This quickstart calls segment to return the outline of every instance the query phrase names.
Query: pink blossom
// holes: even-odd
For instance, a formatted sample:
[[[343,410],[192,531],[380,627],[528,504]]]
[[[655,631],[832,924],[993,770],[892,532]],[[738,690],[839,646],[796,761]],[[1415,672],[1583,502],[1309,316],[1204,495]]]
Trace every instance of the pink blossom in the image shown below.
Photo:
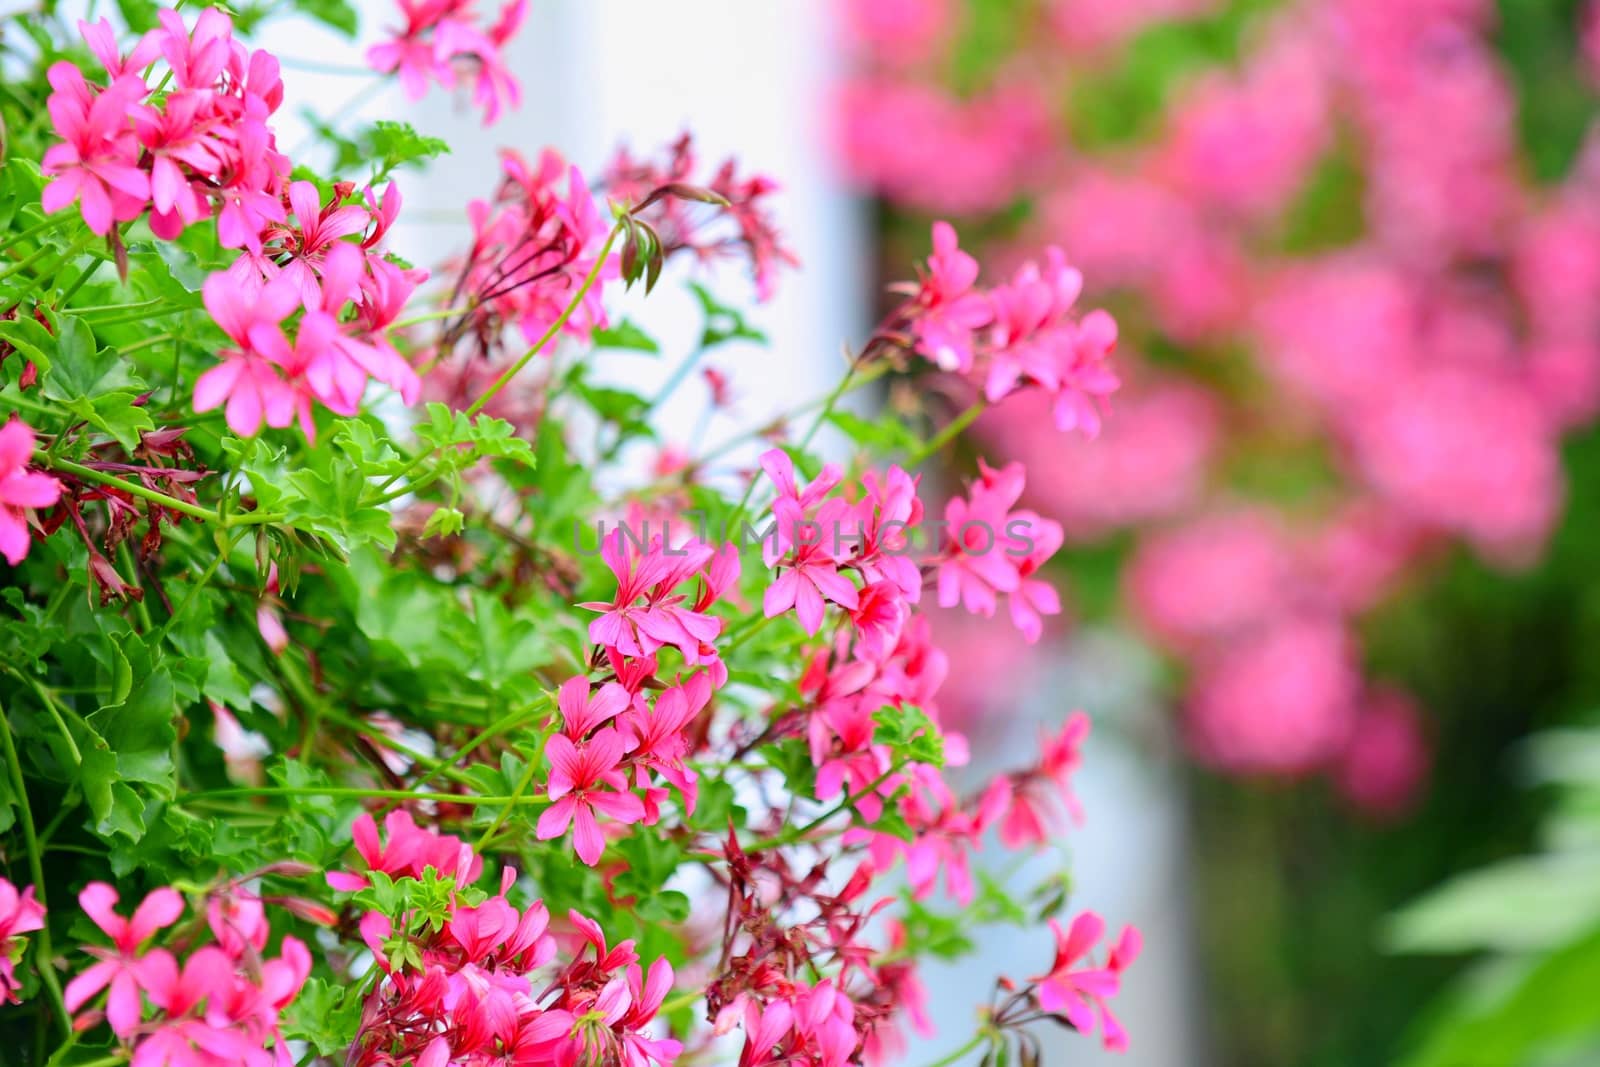
[[[1342,752],[1353,726],[1359,684],[1348,636],[1336,621],[1308,616],[1277,621],[1210,653],[1199,663],[1186,715],[1188,734],[1196,754],[1207,763],[1238,773],[1295,776],[1325,766]]]
[[[397,73],[408,98],[419,101],[426,93],[430,80],[446,88],[454,88],[459,70],[475,77],[474,102],[484,109],[484,125],[495,122],[506,105],[516,106],[520,99],[520,89],[504,63],[500,51],[522,22],[526,11],[526,0],[514,0],[503,7],[495,23],[481,29],[471,22],[470,6],[455,0],[397,0],[405,25],[393,30],[390,40],[367,49],[367,63],[381,73]]]
[[[930,59],[945,40],[955,21],[954,5],[948,0],[840,0],[836,3],[847,44],[877,59],[898,65],[907,65]]]
[[[196,380],[194,406],[198,413],[226,404],[226,417],[230,430],[244,436],[256,434],[263,422],[272,427],[285,427],[292,421],[296,407],[295,396],[278,371],[291,360],[291,350],[280,325],[298,306],[298,291],[289,280],[273,282],[253,294],[242,289],[230,274],[214,274],[205,281],[202,292],[207,311],[237,347],[223,352],[223,362],[201,374]]]
[[[150,208],[150,228],[161,239],[174,239],[185,226],[209,217],[219,203],[218,235],[223,245],[260,252],[258,233],[266,223],[284,219],[279,197],[290,165],[279,151],[267,121],[282,103],[283,92],[276,59],[264,51],[249,51],[233,40],[230,17],[216,9],[205,9],[190,32],[173,9],[157,13],[162,27],[145,35],[126,57],[121,56],[109,22],[79,23],[84,39],[107,71],[109,86],[89,86],[77,70],[64,62],[51,70],[53,92],[48,103],[56,132],[63,142],[47,150],[43,169],[55,177],[42,198],[46,211],[57,211],[78,199],[86,222],[96,233],[109,233],[113,225],[137,218]],[[144,81],[142,72],[159,53],[169,67],[157,96]]]
[[[918,311],[912,327],[921,350],[944,370],[967,372],[974,363],[973,334],[993,320],[994,314],[988,298],[974,288],[979,272],[978,261],[958,248],[958,238],[953,227],[942,221],[933,225],[933,251],[927,262],[927,272],[914,298]]]
[[[85,913],[113,942],[113,950],[93,947],[87,949],[98,961],[71,981],[63,991],[67,1012],[75,1013],[87,1002],[109,986],[105,1017],[118,1037],[130,1037],[139,1025],[142,1015],[140,989],[146,982],[146,964],[142,954],[145,943],[159,930],[174,923],[184,910],[183,897],[168,887],[152,891],[136,909],[131,919],[124,919],[113,910],[119,899],[117,891],[105,883],[93,882],[79,894],[79,903]]]
[[[598,731],[580,749],[562,734],[553,735],[546,743],[545,755],[551,766],[547,794],[553,804],[538,818],[537,837],[545,841],[562,835],[572,825],[575,851],[584,863],[594,867],[604,850],[604,840],[595,817],[598,811],[625,825],[643,820],[646,810],[637,796],[629,792],[625,774],[617,767],[624,751],[624,740],[610,727]]]
[[[455,290],[474,305],[473,328],[480,336],[491,337],[504,324],[516,325],[529,346],[560,318],[570,298],[596,263],[608,231],[580,172],[548,149],[534,167],[510,150],[502,154],[502,180],[491,201],[473,200],[467,207],[475,238],[464,258],[451,266],[458,272]],[[614,256],[599,265],[595,283],[561,328],[567,334],[587,341],[593,329],[607,324],[603,295],[605,283],[620,276],[620,261]]]
[[[1128,590],[1138,615],[1152,633],[1177,648],[1191,647],[1196,640],[1230,634],[1274,613],[1283,602],[1294,563],[1291,543],[1270,514],[1261,511],[1235,510],[1200,517],[1173,528],[1148,535],[1142,541],[1127,571]]]
[[[95,93],[86,84],[80,71],[70,63],[60,61],[51,67],[48,74],[53,91],[47,103],[55,130],[64,143],[51,146],[43,157],[42,170],[54,178],[43,192],[42,207],[52,214],[79,200],[85,224],[96,234],[108,234],[114,224],[129,221],[142,213],[150,195],[149,175],[137,166],[138,146],[127,117],[129,111],[148,91],[138,76],[127,75]]]
[[[565,735],[575,740],[580,740],[594,729],[610,721],[631,704],[627,689],[615,683],[607,683],[591,694],[591,686],[586,677],[576,676],[562,685],[558,694],[558,706],[563,718]]]
[[[453,835],[443,835],[418,826],[408,811],[396,810],[386,815],[384,827],[388,838],[387,844],[381,841],[373,818],[365,813],[352,824],[353,843],[369,870],[382,872],[391,876],[407,876],[420,879],[427,868],[432,867],[440,876],[453,878],[460,887],[476,880],[482,870],[482,862],[472,848]],[[337,890],[353,892],[369,885],[365,876],[345,871],[327,873],[328,884]]]
[[[691,744],[684,731],[711,699],[712,675],[703,671],[696,673],[680,684],[669,687],[658,694],[653,704],[643,700],[634,701],[621,716],[619,729],[635,763],[638,786],[647,785],[649,771],[656,771],[679,791],[687,814],[693,815],[698,795],[698,775],[684,763]],[[646,800],[648,822],[654,822],[656,818],[651,801]]]
[[[1177,379],[1141,383],[1119,392],[1116,414],[1095,440],[1065,438],[1050,425],[1050,399],[1035,389],[1011,395],[978,420],[977,434],[1005,454],[1022,461],[1030,472],[1026,498],[1043,513],[1061,522],[1067,536],[1074,541],[1098,539],[1115,529],[1172,517],[1200,501],[1221,441],[1220,409],[1206,390]]]
[[[21,935],[44,928],[45,910],[34,898],[34,886],[28,886],[19,893],[13,883],[0,877],[0,1000],[14,1004],[21,1003],[18,994],[20,984],[15,975],[14,967],[23,950]]]
[[[1012,80],[965,98],[928,85],[865,75],[846,84],[839,93],[837,141],[847,169],[859,183],[930,214],[970,215],[999,210],[1029,188],[1049,166],[1051,111],[1042,87]]]
[[[689,665],[715,661],[715,650],[711,645],[721,633],[722,620],[706,614],[714,585],[719,590],[737,574],[737,560],[726,555],[696,541],[671,551],[658,536],[643,550],[621,526],[601,539],[601,555],[619,584],[611,601],[584,602],[577,606],[602,613],[589,626],[590,640],[631,657],[649,656],[664,646],[676,647]],[[685,607],[689,595],[679,588],[698,574],[703,577],[703,594]]]
[[[1394,689],[1380,688],[1368,694],[1362,702],[1347,745],[1332,773],[1341,793],[1362,812],[1376,819],[1393,819],[1407,812],[1415,803],[1428,775],[1430,754],[1417,706],[1406,694]]]
[[[27,470],[32,460],[35,440],[32,428],[13,415],[0,430],[0,552],[12,566],[20,565],[32,545],[27,512],[55,505],[61,494],[61,484],[55,477]]]
[[[1527,559],[1543,544],[1557,516],[1562,496],[1562,477],[1554,432],[1531,393],[1503,375],[1443,368],[1418,375],[1374,400],[1354,428],[1356,458],[1367,481],[1406,516],[1462,534],[1493,560],[1515,564]],[[1494,508],[1483,507],[1485,500],[1495,500]]]
[[[1138,955],[1142,940],[1137,929],[1126,926],[1108,954],[1104,965],[1097,967],[1088,962],[1088,954],[1104,934],[1104,921],[1095,912],[1082,912],[1065,931],[1057,920],[1051,918],[1049,925],[1056,940],[1056,954],[1050,972],[1034,978],[1039,1004],[1045,1011],[1062,1015],[1081,1033],[1091,1034],[1100,1028],[1103,1043],[1108,1050],[1123,1051],[1127,1046],[1127,1034],[1109,1008],[1106,1002],[1120,990],[1121,975]]]
[[[953,497],[946,505],[945,516],[947,544],[946,557],[938,566],[938,595],[940,607],[963,606],[967,611],[987,617],[994,614],[1000,592],[1011,595],[1013,621],[1031,641],[1041,633],[1041,615],[1060,613],[1060,603],[1052,589],[1030,577],[1062,544],[1061,526],[1028,510],[1012,510],[1023,491],[1024,471],[1017,462],[995,471],[980,460],[981,479],[971,486],[968,498]]]

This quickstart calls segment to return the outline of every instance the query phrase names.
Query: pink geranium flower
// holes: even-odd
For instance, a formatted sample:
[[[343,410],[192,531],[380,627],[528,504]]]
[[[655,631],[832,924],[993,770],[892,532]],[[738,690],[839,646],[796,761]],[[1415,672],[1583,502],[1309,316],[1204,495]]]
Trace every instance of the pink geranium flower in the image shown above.
[[[97,92],[91,91],[78,68],[64,61],[52,66],[47,74],[54,91],[46,102],[56,132],[64,142],[50,147],[43,156],[42,171],[55,179],[43,190],[42,205],[46,212],[56,212],[78,200],[86,224],[95,234],[108,234],[115,223],[133,220],[143,211],[151,193],[149,175],[137,166],[139,148],[127,116],[148,90],[138,76],[128,75]]]
[[[61,483],[54,477],[26,469],[32,459],[35,439],[32,429],[14,416],[0,430],[0,552],[12,566],[18,565],[27,555],[31,540],[26,511],[53,506],[61,495]]]
[[[1069,929],[1063,929],[1058,920],[1052,919],[1048,923],[1056,941],[1056,955],[1050,971],[1035,978],[1040,1006],[1046,1011],[1064,1016],[1080,1032],[1090,1034],[1096,1030],[1095,1004],[1118,993],[1120,986],[1119,974],[1108,966],[1096,967],[1088,963],[1087,956],[1104,933],[1105,923],[1095,912],[1085,912],[1076,917]]]
[[[919,311],[912,327],[922,350],[944,370],[967,372],[974,363],[973,334],[993,321],[994,310],[988,297],[974,288],[980,271],[976,259],[960,249],[956,232],[949,223],[941,221],[933,225],[933,251],[927,262],[927,272],[914,298]]]
[[[476,880],[482,869],[482,861],[469,845],[452,835],[443,835],[418,826],[408,812],[397,810],[386,815],[384,826],[388,839],[386,844],[381,841],[373,817],[364,814],[355,820],[352,830],[355,847],[369,869],[390,875],[420,878],[430,866],[442,876],[453,877],[458,885],[464,886]],[[326,875],[329,886],[342,891],[358,891],[369,884],[365,876],[336,870]]]
[[[223,352],[223,362],[201,374],[195,383],[194,408],[199,413],[224,405],[229,428],[242,436],[254,435],[262,425],[283,428],[291,423],[295,408],[295,396],[278,369],[291,361],[291,350],[280,325],[300,304],[297,288],[286,280],[277,280],[252,293],[230,274],[221,273],[208,277],[202,288],[203,301],[212,317],[237,347]]]
[[[581,749],[560,733],[547,740],[545,754],[551,765],[547,794],[553,803],[538,819],[537,838],[545,841],[562,835],[572,825],[575,851],[585,864],[595,866],[605,846],[596,818],[597,811],[627,825],[645,818],[644,806],[637,796],[627,791],[627,779],[618,766],[624,751],[624,740],[613,728],[600,729]]]
[[[104,1014],[113,1031],[120,1037],[131,1037],[142,1019],[140,988],[146,983],[146,965],[142,952],[144,944],[159,930],[173,924],[184,910],[183,898],[171,888],[159,888],[150,893],[127,920],[113,910],[119,899],[117,891],[105,883],[91,882],[78,897],[81,908],[113,942],[113,948],[87,947],[98,961],[66,985],[64,1000],[67,1011],[73,1014],[98,993],[110,987]]]
[[[14,972],[14,961],[20,956],[22,944],[20,935],[41,929],[45,919],[45,910],[34,898],[34,887],[29,886],[20,893],[10,881],[0,877],[0,1000],[15,1004],[20,1002],[17,993],[20,987]]]

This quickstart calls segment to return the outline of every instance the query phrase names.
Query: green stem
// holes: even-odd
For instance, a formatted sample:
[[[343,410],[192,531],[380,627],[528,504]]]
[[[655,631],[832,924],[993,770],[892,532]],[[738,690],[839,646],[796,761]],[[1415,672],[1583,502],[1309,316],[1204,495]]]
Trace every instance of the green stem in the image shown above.
[[[3,704],[0,704],[0,736],[21,815],[20,819],[37,901],[48,912],[47,894],[42,864],[42,853],[38,842],[25,780]],[[36,970],[48,992],[64,1034],[71,1035],[70,1017],[65,1009],[62,991],[52,965],[53,954],[48,920],[36,934],[35,957]]]
[[[228,529],[243,526],[271,524],[283,521],[286,516],[276,513],[252,512],[223,516],[218,513],[149,488],[139,483],[126,481],[115,476],[62,458],[49,456],[46,452],[36,449],[33,458],[43,465],[81,479],[112,487],[136,497],[150,501],[196,519]]]
[[[415,763],[462,785],[475,786],[477,782],[466,774],[408,746],[380,731],[370,729],[369,725],[356,718],[339,711],[324,702],[321,713],[323,717],[365,737],[375,743],[408,758]]]
[[[698,991],[687,991],[665,999],[659,1008],[657,1014],[661,1016],[667,1016],[681,1008],[689,1006],[702,998],[704,994]]]
[[[452,767],[464,755],[472,751],[485,742],[520,725],[533,715],[553,704],[553,697],[547,695],[537,703],[509,713],[488,726],[459,747],[451,757],[439,761],[439,765],[417,780],[415,785],[419,787],[426,784],[436,776],[443,773],[442,767]]]
[[[769,424],[739,434],[722,442],[698,458],[690,469],[701,467],[733,450],[745,442],[770,430],[773,426]],[[876,365],[870,371],[857,375],[847,391],[852,392],[873,383],[894,369],[887,361]],[[800,405],[789,412],[790,416],[799,415],[835,400],[835,389],[826,394],[816,397]]]
[[[209,510],[146,487],[140,483],[128,482],[114,476],[60,457],[53,458],[36,448],[34,455],[35,460],[49,467],[85,480],[112,487],[136,497],[156,503],[205,522],[221,523],[221,517]]]
[[[930,1065],[928,1067],[948,1067],[974,1051],[990,1037],[986,1032],[980,1030],[973,1038],[960,1048]]]
[[[0,272],[0,282],[14,275],[30,268],[39,261],[52,254],[56,251],[55,246],[46,244],[4,270]]]
[[[528,806],[546,804],[544,798],[516,798],[508,796],[474,796],[412,790],[347,787],[232,787],[185,794],[175,799],[173,803],[184,804],[211,799],[242,797],[322,797],[338,799],[390,799],[427,801],[468,806],[518,804]]]
[[[119,354],[125,354],[151,347],[176,339],[172,333],[162,333],[118,348]]]
[[[535,774],[543,762],[543,754],[548,735],[541,733],[535,753],[529,760],[526,768],[513,791],[511,802],[499,812],[477,842],[476,849],[480,854],[531,785]]]
[[[394,331],[417,325],[449,318],[471,312],[475,308],[469,307],[451,307],[417,315],[391,323],[385,330]]]
[[[807,448],[842,396],[850,390],[852,381],[860,364],[859,360],[852,356],[847,371],[826,397],[823,407],[805,435],[797,445],[802,452]],[[733,511],[729,525],[735,527],[740,522],[760,479],[760,472],[753,474],[741,498]]]
[[[986,399],[980,399],[964,410],[909,458],[905,462],[905,468],[913,469],[927,459],[941,450],[968,427],[990,406]]]
[[[76,315],[93,315],[108,312],[120,312],[124,313],[122,317],[126,317],[126,313],[159,307],[168,302],[163,297],[148,300],[116,304],[84,306],[64,309],[64,313]]]
[[[232,550],[236,541],[236,537],[228,537],[224,546],[193,585],[189,589],[182,600],[165,621],[156,636],[153,645],[159,647],[177,620],[183,616],[196,599],[203,588],[209,583]]]
[[[676,367],[666,382],[651,400],[649,404],[651,409],[658,409],[688,377],[707,350],[704,345],[695,349]]]
[[[0,248],[0,253],[7,253],[15,246],[20,243],[31,239],[70,220],[72,216],[70,212],[64,211],[46,215],[41,222],[11,236]]]
[[[152,306],[145,310],[137,310],[125,314],[90,320],[92,326],[96,328],[142,322],[154,318],[186,313],[197,309],[187,306],[171,306],[159,308]],[[159,305],[168,303],[164,301],[147,302],[153,305]],[[130,305],[130,307],[141,307],[144,305]]]
[[[902,769],[904,762],[896,762],[879,777],[859,791],[848,796],[835,807],[797,828],[788,829],[774,836],[741,846],[745,852],[770,850],[802,840],[813,831],[836,816],[852,808],[861,800],[873,794],[887,781]]]
[[[48,689],[36,678],[11,667],[6,667],[6,671],[31,687],[56,723],[69,748],[75,763],[81,766],[82,755],[61,713],[62,709]]]
[[[469,419],[474,417],[541,351],[555,338],[586,297],[609,258],[611,250],[623,227],[619,221],[610,231],[595,262],[562,312],[549,326],[544,333],[514,364],[499,375],[493,383],[466,409],[465,414]],[[363,502],[369,505],[380,500],[394,499],[386,495],[395,484],[405,478],[429,459],[437,449],[429,449],[417,454],[409,464],[377,486],[372,498]]]
[[[65,288],[57,301],[57,307],[64,307],[81,289],[99,269],[101,261],[97,259],[90,262],[72,283]]]
[[[518,361],[500,375],[469,407],[465,414],[470,418],[477,415],[545,346],[553,340],[582,303],[609,258],[611,250],[622,229],[621,222],[613,226],[596,259],[580,286],[557,319],[553,321],[536,343],[528,349]]]
[[[3,397],[5,404],[13,407],[31,411],[37,414],[52,417],[60,417],[63,413],[57,409],[38,403],[20,393]]]

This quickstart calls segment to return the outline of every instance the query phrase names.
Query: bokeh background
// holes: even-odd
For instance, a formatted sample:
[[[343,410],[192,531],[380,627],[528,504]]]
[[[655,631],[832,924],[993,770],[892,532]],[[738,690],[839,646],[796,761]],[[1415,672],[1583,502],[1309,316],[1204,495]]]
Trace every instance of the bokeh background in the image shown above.
[[[951,217],[991,264],[1024,259],[1055,243],[1085,272],[1087,299],[1117,313],[1128,380],[1100,441],[1061,443],[1039,411],[1007,403],[980,421],[971,449],[1028,460],[1035,503],[1067,524],[1078,551],[1063,553],[1076,616],[1049,650],[971,653],[969,670],[1037,678],[1039,658],[1103,674],[1142,660],[1086,653],[1116,636],[1154,653],[1144,692],[1162,714],[1111,719],[1142,765],[1177,764],[1179,898],[1191,930],[1186,1045],[1173,1049],[1164,1023],[1157,1062],[1262,1065],[1595,1063],[1593,829],[1586,794],[1582,729],[1596,705],[1596,406],[1600,401],[1600,146],[1592,140],[1600,13],[1582,3],[1455,0],[855,2],[842,5],[853,71],[839,95],[846,172],[875,194],[885,263],[923,247],[929,217]],[[1011,702],[980,680],[970,698],[974,723],[1006,715]],[[1090,819],[1130,818],[1118,796]]]
[[[1082,789],[1088,822],[1038,865],[1071,864],[1075,902],[1145,929],[1147,948],[1123,997],[1134,1065],[1556,1067],[1600,1063],[1600,742],[1591,731],[1600,695],[1600,142],[1591,138],[1600,74],[1600,12],[1577,0],[682,0],[538,0],[509,54],[526,106],[487,131],[449,101],[362,93],[351,43],[295,25],[267,43],[284,56],[291,103],[346,101],[345,117],[400,115],[457,146],[424,180],[410,182],[401,251],[421,261],[456,238],[463,220],[438,208],[486,189],[497,146],[556,145],[593,170],[622,142],[646,150],[692,128],[708,160],[731,154],[786,185],[781,215],[804,266],[752,318],[780,347],[722,350],[737,408],[707,417],[708,396],[681,395],[663,428],[670,440],[718,436],[826,388],[842,369],[840,345],[869,331],[882,287],[927,253],[931,220],[950,219],[995,279],[1056,244],[1086,275],[1085,305],[1111,308],[1121,324],[1124,385],[1096,442],[1065,441],[1026,402],[989,413],[963,441],[963,456],[1027,460],[1032,503],[1071,531],[1060,560],[1069,611],[1037,646],[976,636],[952,618],[942,632],[955,664],[942,707],[973,738],[976,767],[1006,761],[1078,705],[1096,719]],[[958,1007],[979,998],[997,971],[1049,958],[1043,936],[996,927],[980,932],[981,960],[930,976],[945,1037],[917,1051],[929,1063],[970,1030]],[[874,398],[915,418],[952,416],[968,402],[959,385],[920,382]],[[636,316],[669,346],[698,326],[692,299],[664,297]],[[1110,1062],[1087,1042],[1047,1035],[1050,1064]],[[646,392],[665,369],[633,363],[612,370]],[[362,2],[369,37],[393,15],[387,2]]]

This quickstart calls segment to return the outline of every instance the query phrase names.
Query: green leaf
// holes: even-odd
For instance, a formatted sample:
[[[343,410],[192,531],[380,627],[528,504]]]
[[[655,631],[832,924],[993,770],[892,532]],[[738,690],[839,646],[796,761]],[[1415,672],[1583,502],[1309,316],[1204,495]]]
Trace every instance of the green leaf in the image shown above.
[[[286,1039],[305,1041],[322,1057],[342,1058],[350,1044],[350,1036],[358,1031],[362,1010],[362,999],[359,985],[331,983],[315,977],[309,978],[284,1013],[283,1032]]]
[[[423,538],[450,537],[458,535],[464,530],[465,514],[458,509],[453,507],[439,507],[430,513],[424,525]]]
[[[56,339],[57,358],[41,379],[43,395],[62,403],[78,417],[112,436],[129,452],[137,446],[140,433],[154,429],[154,423],[143,405],[137,403],[146,385],[131,374],[129,362],[113,349],[97,347],[91,330],[75,316],[63,316]]]
[[[888,746],[896,761],[922,763],[942,768],[945,760],[943,738],[937,726],[921,709],[911,705],[903,705],[898,707],[886,706],[874,714],[873,720],[877,727],[874,737],[876,743]]]
[[[835,410],[829,413],[827,421],[842,431],[859,445],[878,451],[890,451],[919,452],[925,443],[893,414],[872,421],[846,411]]]
[[[0,340],[8,343],[27,359],[35,364],[41,374],[47,374],[52,364],[51,356],[58,344],[45,325],[28,315],[12,320],[0,320]],[[15,372],[21,374],[20,365]]]
[[[630,320],[625,319],[613,326],[592,331],[593,344],[598,348],[631,350],[659,354],[660,348],[658,343]]]
[[[1564,942],[1600,921],[1600,855],[1578,854],[1516,858],[1456,877],[1396,913],[1388,923],[1384,941],[1390,951],[1408,953],[1451,953],[1488,948],[1514,953],[1546,949]]]
[[[346,37],[355,38],[359,28],[359,20],[355,8],[345,0],[292,0],[294,8],[321,23],[340,32]]]
[[[420,135],[410,124],[401,121],[379,120],[359,137],[362,157],[375,163],[373,183],[384,180],[394,171],[402,167],[419,165],[450,152],[448,144],[439,138]]]
[[[690,287],[700,303],[705,322],[701,340],[701,347],[708,348],[734,340],[746,340],[763,344],[768,340],[765,334],[748,323],[740,310],[722,304],[708,288],[697,282],[691,282]]]
[[[1541,960],[1505,993],[1460,1003],[1455,1011],[1440,1019],[1423,1045],[1403,1062],[1404,1067],[1513,1067],[1533,1064],[1540,1050],[1563,1048],[1600,1034],[1600,999],[1593,994],[1600,985],[1600,929]]]

